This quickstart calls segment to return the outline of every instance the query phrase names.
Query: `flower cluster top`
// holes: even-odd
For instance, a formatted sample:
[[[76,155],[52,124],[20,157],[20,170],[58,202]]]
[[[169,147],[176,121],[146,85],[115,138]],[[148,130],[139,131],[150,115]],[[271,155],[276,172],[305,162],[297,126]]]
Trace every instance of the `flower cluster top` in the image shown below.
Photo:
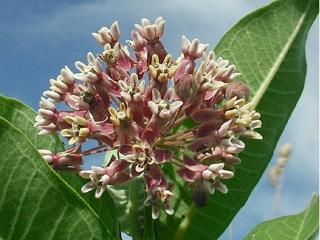
[[[104,27],[92,35],[103,48],[102,52],[97,54],[87,53],[87,63],[76,61],[75,66],[79,72],[75,73],[65,66],[58,77],[50,80],[50,90],[43,92],[35,125],[39,130],[39,134],[58,132],[69,141],[70,148],[63,152],[53,153],[48,150],[38,150],[44,159],[56,170],[66,169],[78,171],[80,176],[90,181],[81,188],[82,192],[95,191],[95,195],[98,199],[110,185],[123,184],[137,177],[144,177],[146,194],[145,205],[152,206],[152,218],[157,219],[162,208],[168,214],[174,214],[170,201],[174,196],[174,183],[169,183],[162,168],[166,164],[172,164],[174,170],[193,190],[193,199],[198,206],[204,205],[199,199],[204,192],[213,194],[215,189],[226,194],[228,190],[222,180],[234,177],[234,164],[239,164],[240,160],[237,154],[244,150],[245,146],[240,137],[259,139],[263,138],[254,130],[261,127],[260,114],[256,112],[248,101],[249,90],[246,84],[234,80],[240,75],[229,61],[216,56],[213,51],[206,52],[208,45],[200,43],[198,39],[189,40],[183,35],[181,42],[181,56],[175,59],[168,53],[160,40],[164,31],[165,21],[160,16],[153,24],[147,18],[141,19],[141,25],[137,24],[131,34],[133,40],[127,41],[127,47],[119,42],[120,33],[118,23],[114,22],[110,28]],[[116,152],[105,166],[92,166],[90,170],[80,170],[85,156],[104,151]],[[89,140],[95,140],[97,146],[91,149],[83,149],[82,144]],[[59,107],[62,102],[69,109]],[[183,128],[187,122],[191,128]]]

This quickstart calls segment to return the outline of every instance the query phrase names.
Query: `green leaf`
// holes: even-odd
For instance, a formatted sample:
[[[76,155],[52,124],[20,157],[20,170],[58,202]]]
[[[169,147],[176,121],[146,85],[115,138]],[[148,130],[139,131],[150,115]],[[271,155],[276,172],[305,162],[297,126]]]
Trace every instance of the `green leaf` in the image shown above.
[[[102,239],[119,239],[112,229],[112,223],[113,219],[109,215],[109,219],[110,224],[106,224],[101,218],[79,194],[73,189],[46,164],[41,157],[30,141],[25,135],[2,117],[0,119],[0,150],[1,154],[0,169],[0,187],[1,191],[0,198],[0,235],[6,239]]]
[[[242,74],[242,80],[248,83],[251,91],[252,101],[262,115],[263,126],[260,132],[264,139],[260,141],[246,140],[246,149],[240,156],[243,162],[236,168],[235,178],[225,182],[229,189],[229,193],[225,195],[218,193],[211,196],[206,207],[193,209],[190,199],[190,193],[186,187],[180,184],[175,190],[177,197],[174,207],[176,212],[173,216],[162,216],[156,227],[161,239],[183,239],[187,240],[196,239],[217,239],[225,230],[235,215],[246,202],[250,194],[262,175],[272,156],[275,146],[301,94],[304,84],[306,71],[305,48],[305,43],[308,31],[319,11],[318,1],[314,0],[303,1],[299,0],[279,0],[272,3],[250,14],[242,19],[224,36],[215,49],[217,55],[229,60],[235,65]]]
[[[60,138],[56,134],[44,135],[38,136],[38,130],[33,126],[36,113],[31,108],[20,101],[16,99],[3,96],[0,96],[0,116],[4,118],[12,124],[16,128],[22,132],[32,143],[37,149],[48,149],[53,152],[64,151],[64,145]],[[71,186],[75,189],[82,198],[86,200],[106,224],[108,224],[114,235],[119,235],[119,226],[116,209],[112,199],[108,193],[103,194],[101,199],[94,198],[93,193],[83,194],[80,190],[82,186],[86,183],[86,180],[81,178],[78,174],[69,172],[58,172],[59,175]],[[33,161],[37,161],[37,159],[33,159]]]
[[[314,236],[317,235],[319,227],[319,196],[314,195],[311,200],[311,201],[305,210],[298,214],[281,217],[264,222],[257,225],[245,238],[247,240],[252,240],[256,239],[263,240],[288,240],[313,239]]]

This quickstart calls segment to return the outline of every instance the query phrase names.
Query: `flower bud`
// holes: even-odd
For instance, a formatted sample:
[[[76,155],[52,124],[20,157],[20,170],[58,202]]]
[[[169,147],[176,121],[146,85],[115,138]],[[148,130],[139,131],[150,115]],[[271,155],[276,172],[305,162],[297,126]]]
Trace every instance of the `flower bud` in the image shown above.
[[[197,183],[195,187],[193,188],[192,195],[192,199],[194,203],[197,207],[203,207],[207,204],[209,196],[207,189],[201,183]]]
[[[236,96],[239,99],[248,99],[249,95],[249,89],[247,85],[243,83],[237,82],[233,82],[235,83],[232,83],[227,87],[226,92],[225,94],[227,99],[231,99]]]
[[[199,84],[197,80],[196,82],[195,76],[191,74],[190,74],[183,76],[180,80],[176,82],[175,87],[176,94],[183,100],[185,101],[192,97],[197,93],[199,88]]]

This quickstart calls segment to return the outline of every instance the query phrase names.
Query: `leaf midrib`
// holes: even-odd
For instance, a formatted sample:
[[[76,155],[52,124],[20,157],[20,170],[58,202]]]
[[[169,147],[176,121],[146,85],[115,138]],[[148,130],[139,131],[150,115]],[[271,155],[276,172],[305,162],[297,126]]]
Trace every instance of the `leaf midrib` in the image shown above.
[[[309,213],[312,209],[312,203],[311,203],[309,208],[305,210],[307,211],[304,212],[304,215],[298,230],[297,234],[295,238],[295,240],[299,240],[300,239],[300,235],[302,232],[304,225],[304,221],[305,223],[307,216],[308,218]]]
[[[311,1],[309,1],[308,4],[304,10],[304,12],[301,16],[294,30],[288,39],[287,43],[282,50],[278,56],[278,57],[274,64],[268,73],[265,79],[262,83],[252,99],[252,103],[254,107],[255,108],[259,103],[264,94],[267,90],[283,62],[290,48],[304,23],[304,21],[309,11],[311,5]]]

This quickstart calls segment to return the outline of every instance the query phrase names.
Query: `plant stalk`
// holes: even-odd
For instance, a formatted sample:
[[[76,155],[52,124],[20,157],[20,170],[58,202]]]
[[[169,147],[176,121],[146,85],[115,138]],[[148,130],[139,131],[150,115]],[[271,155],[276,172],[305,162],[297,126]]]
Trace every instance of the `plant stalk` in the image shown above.
[[[133,240],[143,240],[143,237],[141,232],[140,229],[137,212],[138,207],[138,203],[137,201],[139,189],[138,190],[139,184],[140,183],[136,180],[134,180],[129,183],[129,211],[130,225],[132,237]]]
[[[196,207],[193,203],[192,205],[188,212],[186,216],[182,221],[180,224],[174,237],[174,240],[183,240],[184,238],[184,236],[194,216],[196,212]]]

